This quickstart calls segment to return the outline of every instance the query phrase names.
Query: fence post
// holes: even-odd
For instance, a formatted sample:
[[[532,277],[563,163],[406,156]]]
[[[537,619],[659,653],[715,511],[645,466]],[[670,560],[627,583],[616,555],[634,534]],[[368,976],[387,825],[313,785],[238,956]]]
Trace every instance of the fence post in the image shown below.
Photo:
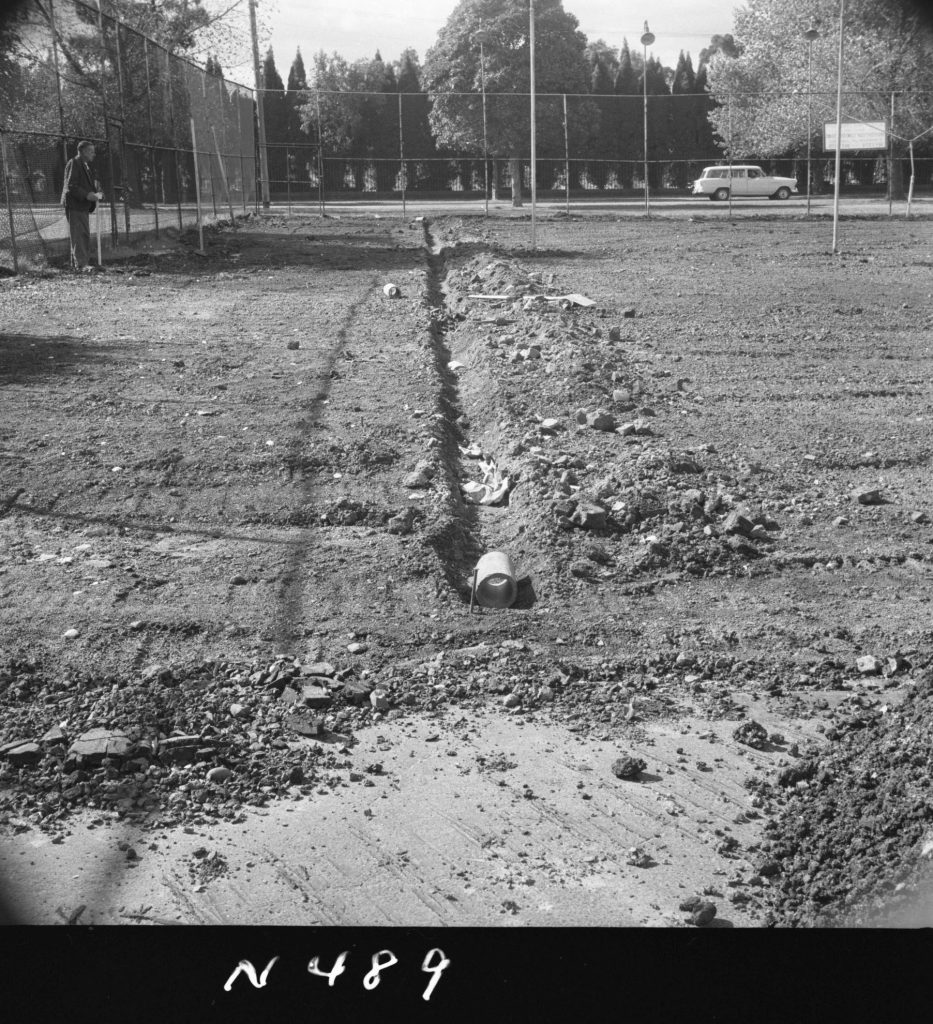
[[[111,235],[112,245],[116,247],[118,240],[117,217],[114,195],[115,189],[115,172],[113,158],[113,150],[110,137],[110,122],[107,110],[106,90],[104,78],[104,56],[106,52],[106,47],[101,0],[97,0],[98,24],[101,43],[101,70],[100,87],[104,124],[104,131],[108,154],[108,163],[110,171],[110,193],[109,202],[111,217]]]
[[[0,130],[0,169],[2,173],[7,210],[9,222],[12,256],[14,273],[18,274],[19,270],[15,231],[11,200],[12,174],[7,171],[6,145],[4,133]]]
[[[58,33],[53,0],[48,0],[49,6],[49,16],[52,34],[52,50],[54,66],[61,138],[64,160],[66,164],[68,159],[67,148],[67,141],[65,129],[65,122],[61,89],[60,69],[59,65],[57,39]]]
[[[203,219],[201,215],[200,198],[200,178],[197,154],[197,143],[194,118],[190,118],[192,144],[194,160],[195,186],[195,193],[199,239],[199,249],[202,254],[204,250],[203,239]]]
[[[231,221],[231,227],[236,230],[235,218],[233,210],[232,201],[225,169],[217,139],[215,128],[212,126],[212,134],[223,184],[227,197]]]
[[[568,131],[567,108],[567,96],[565,92],[563,95],[563,121],[565,148],[565,170],[566,192],[566,211],[569,216],[570,210],[570,169],[569,150]]]
[[[123,200],[126,237],[128,242],[130,235],[130,213],[127,174],[127,163],[125,137],[126,118],[122,66],[122,51],[120,41],[120,22],[116,8],[112,6],[113,14],[117,68],[118,93],[120,106],[120,147],[121,153]]]
[[[153,186],[153,200],[155,236],[159,238],[158,197],[157,178],[153,130],[150,74],[148,37],[144,36],[144,48],[146,79],[146,87],[147,109],[151,174]]]
[[[319,198],[321,214],[322,218],[326,216],[325,211],[324,172],[324,164],[322,134],[322,126],[320,100],[320,92],[316,92],[316,101],[318,132],[318,156]]]
[[[291,205],[291,174],[290,157],[288,145],[286,145],[285,150],[286,159],[285,163],[286,177],[287,209],[288,215],[290,216],[292,212]]]
[[[399,90],[398,98],[399,138],[400,168],[402,191],[402,200],[403,218],[407,216],[406,209],[406,181],[407,177],[404,159],[403,128],[402,111],[402,94]]]

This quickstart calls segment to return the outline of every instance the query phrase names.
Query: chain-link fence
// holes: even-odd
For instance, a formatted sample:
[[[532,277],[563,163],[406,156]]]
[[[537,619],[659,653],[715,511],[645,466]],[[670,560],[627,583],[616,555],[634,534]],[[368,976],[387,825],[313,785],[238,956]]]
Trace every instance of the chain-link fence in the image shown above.
[[[257,195],[254,91],[193,64],[101,8],[78,0],[47,0],[21,5],[5,24],[4,48],[0,55],[0,136],[3,215],[0,221],[0,265],[68,254],[68,228],[61,202],[65,165],[80,140],[94,141],[97,155],[92,169],[106,198],[92,222],[109,248],[146,232],[177,232],[196,223],[199,217],[227,217],[256,205]]]

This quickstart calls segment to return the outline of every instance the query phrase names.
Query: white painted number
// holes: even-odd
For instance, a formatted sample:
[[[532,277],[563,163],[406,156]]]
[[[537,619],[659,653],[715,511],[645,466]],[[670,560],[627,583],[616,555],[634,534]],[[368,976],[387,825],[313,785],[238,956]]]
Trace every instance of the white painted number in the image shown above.
[[[372,956],[372,968],[366,975],[363,983],[366,990],[370,991],[377,987],[380,981],[380,976],[381,971],[398,963],[398,958],[389,950],[385,949],[378,952]],[[386,954],[390,959],[383,961],[379,958]]]
[[[240,973],[245,973],[252,985],[256,988],[261,988],[266,985],[268,974],[273,966],[280,957],[276,956],[270,961],[257,979],[256,971],[252,963],[247,960],[241,960],[236,968],[230,976],[224,986],[224,990],[228,992],[231,991],[233,983]]]
[[[428,1001],[444,970],[449,966],[451,961],[446,957],[441,949],[437,948],[432,948],[427,954],[422,965],[422,971],[433,974],[423,994],[423,1000]],[[430,961],[435,954],[439,957],[438,963],[432,966]]]
[[[333,967],[330,972],[325,972],[319,969],[319,957],[314,957],[309,963],[308,968],[308,972],[314,975],[328,978],[328,983],[330,987],[334,986],[336,980],[345,970],[344,964],[349,951],[344,951],[336,959]]]

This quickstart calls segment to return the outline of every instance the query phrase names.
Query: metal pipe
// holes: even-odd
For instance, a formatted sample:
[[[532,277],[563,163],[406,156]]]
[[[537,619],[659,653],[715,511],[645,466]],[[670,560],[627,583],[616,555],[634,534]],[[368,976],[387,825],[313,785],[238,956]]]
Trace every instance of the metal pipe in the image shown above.
[[[531,195],[532,249],[536,249],[536,161],[535,74],[535,21],[534,0],[529,0],[529,19],[530,27],[529,31],[530,55],[530,107],[531,129]]]
[[[645,30],[640,40],[643,46],[643,132],[644,186],[645,210],[646,215],[650,215],[648,170],[648,117],[647,94],[647,46],[654,43],[655,37],[649,30],[647,20],[644,24]]]
[[[819,34],[815,28],[811,26],[804,34],[808,48],[808,74],[807,105],[807,155],[806,159],[807,187],[806,191],[807,199],[807,215],[810,215],[812,178],[811,165],[812,115],[812,44]]]
[[[113,149],[110,137],[110,124],[107,111],[106,91],[104,81],[104,63],[106,48],[101,0],[97,0],[98,25],[101,42],[100,86],[104,125],[105,142],[107,146],[111,185],[109,203],[111,215],[111,229],[112,245],[116,247],[118,239],[117,218],[114,196],[115,174],[113,159]]]
[[[483,126],[484,183],[484,216],[488,218],[489,208],[489,176],[487,130],[486,94],[485,83],[485,69],[484,40],[480,36],[481,63],[482,120]]]
[[[403,130],[402,109],[402,94],[399,90],[398,97],[399,137],[400,163],[402,192],[402,197],[403,219],[406,215],[406,186],[407,174],[404,159]]]
[[[839,42],[838,51],[836,147],[834,194],[832,250],[833,254],[837,253],[838,221],[841,169],[842,101],[845,0],[840,0]]]
[[[318,130],[318,166],[319,188],[319,198],[320,208],[322,219],[325,215],[324,168],[322,129],[322,125],[320,101],[320,92],[316,92],[316,103]]]
[[[194,118],[190,118],[190,126],[194,161],[195,183],[195,196],[199,237],[199,250],[203,253],[204,249],[203,238],[203,219],[201,214],[200,197],[200,179],[198,162],[197,143]]]
[[[113,13],[117,70],[118,92],[120,108],[120,141],[122,180],[123,202],[126,238],[129,239],[130,231],[129,191],[127,187],[127,164],[125,138],[125,130],[126,118],[122,66],[122,50],[120,42],[120,23],[117,11],[113,6]]]
[[[569,216],[570,210],[570,168],[569,151],[568,128],[567,105],[567,96],[565,92],[563,95],[563,121],[565,148],[565,178],[566,212]]]
[[[148,37],[143,36],[146,80],[147,112],[151,171],[153,188],[153,200],[155,231],[155,236],[159,238],[158,197],[157,180],[153,131],[150,73]]]
[[[270,206],[268,156],[267,149],[263,106],[264,96],[264,80],[259,59],[258,41],[255,4],[257,0],[249,0],[249,12],[256,95],[257,114],[259,137],[258,141],[260,162],[262,204],[266,210]]]

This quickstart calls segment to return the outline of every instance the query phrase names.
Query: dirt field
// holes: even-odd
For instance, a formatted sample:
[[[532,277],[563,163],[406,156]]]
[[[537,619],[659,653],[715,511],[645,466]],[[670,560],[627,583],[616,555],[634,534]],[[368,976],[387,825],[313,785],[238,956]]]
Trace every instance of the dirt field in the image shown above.
[[[56,271],[0,281],[0,821],[0,862],[14,911],[26,921],[428,925],[928,923],[930,671],[933,665],[930,422],[933,415],[930,221],[844,220],[842,256],[829,254],[830,225],[793,216],[709,216],[639,219],[547,216],[531,251],[527,222],[476,218],[266,217],[210,233],[205,256],[189,241],[117,262],[87,279]],[[512,608],[470,610],[470,572],[489,550],[508,551],[521,579]],[[483,464],[510,487],[499,505],[471,502]],[[716,907],[704,915],[680,905],[692,895]],[[584,294],[594,305],[561,308],[566,293]]]

